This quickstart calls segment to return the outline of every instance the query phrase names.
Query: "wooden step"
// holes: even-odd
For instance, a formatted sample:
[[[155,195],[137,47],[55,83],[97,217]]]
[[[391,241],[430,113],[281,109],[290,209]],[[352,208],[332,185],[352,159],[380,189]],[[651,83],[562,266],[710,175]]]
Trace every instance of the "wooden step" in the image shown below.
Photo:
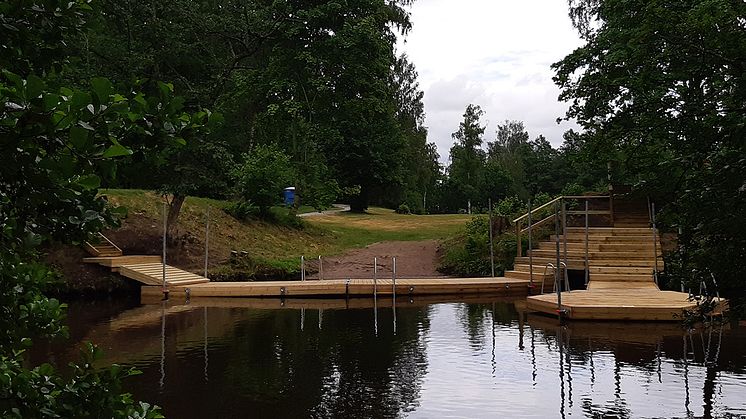
[[[589,235],[588,241],[592,243],[596,242],[603,243],[623,243],[627,242],[640,243],[652,243],[653,239],[653,234],[648,235],[627,235],[621,236],[595,235]],[[585,234],[573,234],[568,234],[567,242],[585,242]],[[556,238],[556,235],[551,235],[548,241],[555,242]],[[561,234],[559,238],[561,243],[564,242],[564,238]]]
[[[622,260],[606,259],[590,260],[590,266],[621,267],[649,267],[651,270],[655,265],[655,261],[651,259],[626,259]],[[556,264],[556,259],[553,257],[533,257],[533,263],[535,268],[539,266],[541,270],[548,263]],[[568,269],[577,270],[583,270],[585,265],[584,263],[584,259],[568,259]],[[526,256],[514,259],[516,264],[528,264],[530,259]],[[660,270],[664,270],[664,262],[660,259],[658,262],[658,266]]]
[[[589,234],[618,236],[633,235],[639,235],[652,234],[652,228],[631,228],[609,227],[593,227],[588,230]],[[585,228],[581,227],[567,227],[567,232],[571,234],[578,234],[580,233],[585,234]]]
[[[652,267],[627,267],[605,266],[591,266],[588,271],[592,274],[647,274],[652,275],[653,271]]]
[[[644,291],[651,290],[658,290],[658,288],[654,282],[611,282],[595,281],[591,281],[588,285],[588,290],[620,290],[639,289]]]
[[[603,274],[595,273],[590,273],[590,281],[613,282],[652,282],[654,281],[652,273],[648,274],[613,274],[607,273]]]
[[[652,239],[649,243],[625,242],[618,243],[612,242],[600,242],[588,241],[588,247],[589,251],[627,251],[650,250],[651,254],[652,254],[653,249]],[[568,251],[580,251],[584,252],[586,245],[585,241],[581,242],[573,242],[567,241],[567,247]],[[556,243],[548,241],[539,242],[538,249],[547,250],[554,250],[556,247]],[[566,245],[562,242],[560,242],[560,249],[564,249]],[[658,246],[658,250],[660,251],[660,246]]]
[[[531,274],[529,271],[515,270],[511,271],[505,271],[504,277],[508,278],[512,278],[524,280],[531,280]],[[533,273],[533,281],[540,281],[547,278],[551,279],[553,278],[553,274],[550,270],[545,277],[543,274],[543,269],[540,271],[536,268]]]
[[[651,248],[650,251],[644,250],[623,252],[621,251],[589,251],[589,259],[592,260],[623,259],[647,259],[654,260],[655,258]],[[550,258],[556,256],[556,250],[542,249],[535,249],[530,251],[534,257],[545,257]],[[581,251],[573,250],[564,251],[560,249],[561,256],[563,259],[566,252],[568,259],[585,259],[585,253]],[[660,257],[660,250],[658,253]]]
[[[155,263],[160,265],[161,261],[161,256],[153,255],[134,255],[130,256],[104,256],[84,258],[82,262],[89,263],[96,263],[103,266],[115,268],[124,265],[132,265],[148,263]]]

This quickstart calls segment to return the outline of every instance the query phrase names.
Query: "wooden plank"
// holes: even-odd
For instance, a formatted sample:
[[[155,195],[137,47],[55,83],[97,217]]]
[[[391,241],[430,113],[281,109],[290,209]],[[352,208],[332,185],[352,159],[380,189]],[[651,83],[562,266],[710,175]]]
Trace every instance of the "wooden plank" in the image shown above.
[[[631,289],[603,289],[600,290],[562,292],[563,308],[568,309],[568,317],[572,319],[605,320],[632,320],[669,321],[680,320],[680,316],[684,309],[693,309],[697,304],[688,300],[688,294],[669,291]],[[557,307],[555,295],[542,295],[527,298],[526,306],[528,310],[532,310],[554,315]]]
[[[392,295],[392,283],[390,279],[380,280],[375,285],[372,279],[358,279],[349,281],[342,280],[241,282],[211,282],[188,286],[191,298],[210,297],[296,297],[337,295],[335,296],[372,296],[375,287],[379,296]],[[434,295],[495,293],[501,295],[527,295],[529,281],[506,278],[448,278],[446,279],[399,279],[396,283],[396,291],[398,295]],[[142,287],[142,296],[158,295],[161,291],[160,287]],[[178,293],[186,287],[169,285],[170,291]]]

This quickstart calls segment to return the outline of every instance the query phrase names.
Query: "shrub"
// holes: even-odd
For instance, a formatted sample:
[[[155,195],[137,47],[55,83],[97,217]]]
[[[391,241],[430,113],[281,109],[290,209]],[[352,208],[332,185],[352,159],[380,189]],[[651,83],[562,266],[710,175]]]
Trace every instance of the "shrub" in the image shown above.
[[[291,184],[294,178],[290,157],[286,154],[276,145],[264,145],[256,147],[250,154],[244,155],[244,162],[234,173],[237,183],[237,191],[242,202],[252,202],[258,207],[260,213],[266,214],[270,207],[280,202],[283,189]]]
[[[406,204],[402,204],[396,209],[396,213],[399,214],[411,214],[411,212],[409,206]]]
[[[239,202],[234,202],[225,208],[226,212],[235,218],[241,220],[249,220],[247,219],[258,217],[259,213],[259,207],[255,205],[250,201],[237,201]]]

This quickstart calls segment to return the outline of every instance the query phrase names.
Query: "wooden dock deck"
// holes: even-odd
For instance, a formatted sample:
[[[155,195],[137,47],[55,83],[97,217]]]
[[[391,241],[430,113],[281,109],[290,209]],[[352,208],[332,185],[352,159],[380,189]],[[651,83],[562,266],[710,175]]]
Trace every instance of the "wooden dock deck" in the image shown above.
[[[335,296],[339,298],[352,297],[372,297],[374,292],[381,297],[390,296],[395,291],[397,295],[403,296],[477,294],[485,294],[507,296],[525,296],[529,294],[529,281],[509,278],[443,278],[419,279],[397,279],[395,288],[391,279],[381,279],[376,281],[372,279],[284,281],[224,282],[212,282],[193,284],[170,284],[168,288],[170,295],[186,295],[190,298],[220,297],[237,298],[256,297],[271,298],[302,297],[324,297]],[[162,288],[158,286],[143,286],[140,294],[144,299],[162,295]]]
[[[657,289],[635,289],[613,289],[583,290],[562,292],[562,308],[567,319],[578,320],[618,320],[641,321],[670,321],[681,320],[684,310],[691,310],[696,307],[696,303],[689,300],[689,294],[672,291],[661,291]],[[526,310],[548,314],[557,315],[557,294],[545,294],[528,297],[526,301]],[[720,306],[716,312],[721,312],[726,306],[725,300],[720,300]]]

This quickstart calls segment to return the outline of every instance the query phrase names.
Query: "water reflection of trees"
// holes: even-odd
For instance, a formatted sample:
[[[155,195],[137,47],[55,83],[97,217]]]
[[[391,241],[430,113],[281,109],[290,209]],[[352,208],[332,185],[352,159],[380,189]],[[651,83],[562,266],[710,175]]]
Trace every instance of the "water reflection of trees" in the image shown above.
[[[371,309],[329,310],[304,309],[304,324],[301,331],[301,310],[250,310],[210,309],[208,328],[218,328],[216,317],[223,311],[231,311],[232,322],[221,338],[211,338],[209,356],[209,384],[204,382],[202,365],[193,365],[195,359],[201,359],[202,346],[171,348],[166,359],[166,388],[159,401],[172,417],[230,417],[241,411],[252,417],[274,417],[279,409],[285,417],[395,417],[416,407],[422,381],[427,369],[425,337],[429,329],[429,308],[398,309],[396,334],[394,334],[392,308],[379,308],[377,337],[374,332],[373,315]],[[210,411],[200,411],[204,407],[182,403],[196,394],[210,399]],[[145,375],[139,384],[146,385],[158,374],[156,365],[146,366]],[[183,318],[201,315],[192,312],[179,314],[181,324],[193,324]],[[187,332],[168,328],[167,334],[174,335]]]

